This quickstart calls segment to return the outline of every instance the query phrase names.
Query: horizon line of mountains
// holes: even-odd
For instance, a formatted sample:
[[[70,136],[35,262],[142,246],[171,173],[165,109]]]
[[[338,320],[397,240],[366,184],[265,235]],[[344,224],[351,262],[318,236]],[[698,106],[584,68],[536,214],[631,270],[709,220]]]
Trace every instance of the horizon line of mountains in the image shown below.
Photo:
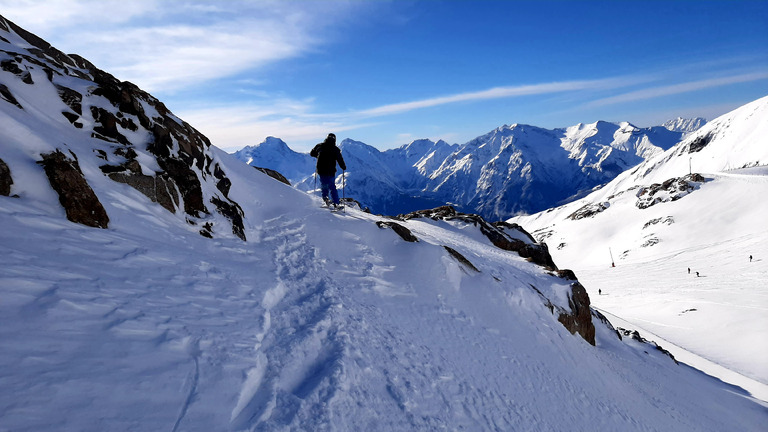
[[[570,202],[607,183],[626,170],[654,155],[672,147],[707,123],[703,118],[684,119],[678,117],[659,126],[639,128],[628,122],[614,123],[603,121],[564,128],[548,129],[522,124],[505,125],[463,144],[449,144],[442,140],[419,139],[397,148],[381,151],[360,141],[345,138],[339,145],[347,165],[346,179],[343,185],[339,174],[337,185],[346,189],[344,193],[375,213],[392,216],[448,204],[463,212],[478,214],[489,220],[505,220],[515,215],[535,213]],[[316,190],[314,181],[315,161],[309,154],[294,151],[280,138],[268,137],[261,143],[232,153],[236,158],[250,165],[278,171],[296,188],[306,191]]]

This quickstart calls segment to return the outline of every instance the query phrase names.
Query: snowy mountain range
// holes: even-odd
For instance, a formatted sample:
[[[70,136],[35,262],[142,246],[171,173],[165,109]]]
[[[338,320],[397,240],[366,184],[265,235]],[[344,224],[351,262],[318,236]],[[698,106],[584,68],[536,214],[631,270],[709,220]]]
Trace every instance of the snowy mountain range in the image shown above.
[[[435,430],[762,430],[768,417],[767,405],[746,392],[676,360],[664,349],[633,330],[617,328],[590,306],[590,295],[572,272],[558,268],[545,244],[538,243],[519,224],[493,223],[447,206],[387,219],[350,207],[344,212],[328,212],[316,196],[285,185],[220,150],[151,95],[99,69],[81,57],[61,52],[0,16],[0,278],[0,430],[53,431],[158,430],[184,431],[351,430],[392,431]],[[432,169],[421,142],[414,145],[412,157]],[[351,144],[350,160],[366,158],[364,146]]]
[[[685,133],[661,127],[640,129],[628,123],[597,122],[592,124],[579,124],[568,128],[551,130],[525,125],[502,126],[463,145],[450,145],[442,141],[419,140],[395,149],[382,152],[361,142],[346,139],[340,145],[348,167],[346,182],[337,181],[339,187],[345,186],[347,193],[376,213],[394,215],[432,206],[448,203],[463,211],[477,213],[489,219],[500,220],[517,213],[528,213],[544,210],[608,182],[622,172],[651,156],[669,148],[681,140]],[[312,160],[307,155],[290,151],[282,141],[269,138],[261,144],[245,148],[233,154],[239,159],[253,165],[287,172],[286,177],[301,190],[315,189]],[[687,123],[679,122],[668,125],[677,128],[693,128],[700,120]]]
[[[708,368],[730,382],[738,383],[768,398],[768,367],[764,360],[768,354],[768,319],[767,311],[768,281],[768,218],[768,145],[768,96],[711,121],[667,152],[658,154],[624,173],[604,187],[577,201],[533,215],[516,217],[509,220],[527,227],[539,241],[546,241],[558,263],[568,263],[585,283],[600,309],[620,316],[644,333],[697,356],[689,360]]]

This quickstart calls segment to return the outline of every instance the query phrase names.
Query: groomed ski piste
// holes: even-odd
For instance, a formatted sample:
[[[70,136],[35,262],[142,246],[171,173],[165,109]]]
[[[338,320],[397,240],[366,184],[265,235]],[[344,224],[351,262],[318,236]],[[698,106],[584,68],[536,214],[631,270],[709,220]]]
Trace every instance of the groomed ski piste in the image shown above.
[[[596,320],[597,347],[568,332],[529,286],[533,284],[555,298],[565,282],[514,254],[493,247],[472,226],[422,219],[400,222],[420,238],[418,243],[407,243],[391,230],[375,226],[376,217],[350,207],[338,214],[320,208],[320,199],[283,185],[218,151],[215,155],[233,180],[232,193],[246,212],[247,243],[234,237],[209,239],[127,186],[114,184],[81,157],[81,165],[111,216],[111,227],[104,231],[67,222],[43,176],[21,176],[16,198],[0,197],[2,303],[0,309],[0,431],[32,431],[172,430],[177,431],[252,430],[412,431],[423,430],[761,430],[768,418],[768,409],[741,389],[724,383],[629,338],[619,340],[614,331]],[[461,251],[481,272],[469,271],[445,252],[443,244]],[[15,167],[26,166],[4,147],[2,157]]]

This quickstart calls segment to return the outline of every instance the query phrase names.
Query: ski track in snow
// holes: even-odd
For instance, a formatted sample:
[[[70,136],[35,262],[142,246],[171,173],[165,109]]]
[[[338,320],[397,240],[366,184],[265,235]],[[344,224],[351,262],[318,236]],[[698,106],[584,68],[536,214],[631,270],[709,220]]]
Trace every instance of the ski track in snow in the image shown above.
[[[271,430],[276,427],[293,423],[303,405],[302,400],[313,394],[316,388],[340,373],[344,333],[333,316],[334,309],[339,306],[336,299],[336,287],[316,269],[318,259],[316,250],[307,241],[301,221],[278,218],[265,222],[264,247],[274,249],[275,282],[273,287],[265,291],[263,299],[262,328],[255,348],[258,362],[248,373],[237,404],[232,413],[231,429]]]

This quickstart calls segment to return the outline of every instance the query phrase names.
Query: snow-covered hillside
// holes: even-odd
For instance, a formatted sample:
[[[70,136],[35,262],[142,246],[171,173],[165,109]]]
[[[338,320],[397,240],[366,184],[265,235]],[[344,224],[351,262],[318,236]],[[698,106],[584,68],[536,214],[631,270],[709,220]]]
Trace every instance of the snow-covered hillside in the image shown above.
[[[80,58],[64,55],[0,17],[0,276],[0,431],[100,431],[109,430],[232,431],[595,430],[740,430],[761,431],[768,419],[768,407],[745,392],[674,360],[655,344],[616,329],[589,307],[587,292],[570,272],[557,269],[546,249],[515,224],[494,224],[444,208],[396,219],[373,216],[354,208],[332,213],[320,206],[320,198],[282,184],[216,148],[149,95],[104,73]]]
[[[548,208],[609,181],[625,170],[679,142],[683,134],[660,127],[641,129],[626,123],[597,122],[592,124],[580,124],[569,128],[551,130],[525,125],[502,126],[463,145],[450,145],[442,141],[418,140],[398,148],[382,152],[361,142],[347,139],[340,144],[349,169],[346,185],[350,195],[374,212],[391,215],[413,211],[428,206],[449,203],[464,211],[478,213],[489,219],[499,220],[520,212],[534,212]],[[282,141],[271,138],[256,146],[247,147],[234,154],[246,163],[282,171],[298,189],[311,190],[315,186],[309,169],[305,168],[307,156],[290,151]],[[338,187],[344,186],[339,176]]]
[[[766,216],[768,212],[768,145],[768,98],[763,98],[712,121],[673,148],[624,173],[603,188],[580,200],[542,213],[511,219],[527,227],[539,239],[547,242],[557,262],[575,270],[599,308],[698,356],[700,362],[725,379],[745,385],[768,398],[768,370],[765,360],[768,355],[768,227]],[[688,176],[690,169],[701,176]]]

